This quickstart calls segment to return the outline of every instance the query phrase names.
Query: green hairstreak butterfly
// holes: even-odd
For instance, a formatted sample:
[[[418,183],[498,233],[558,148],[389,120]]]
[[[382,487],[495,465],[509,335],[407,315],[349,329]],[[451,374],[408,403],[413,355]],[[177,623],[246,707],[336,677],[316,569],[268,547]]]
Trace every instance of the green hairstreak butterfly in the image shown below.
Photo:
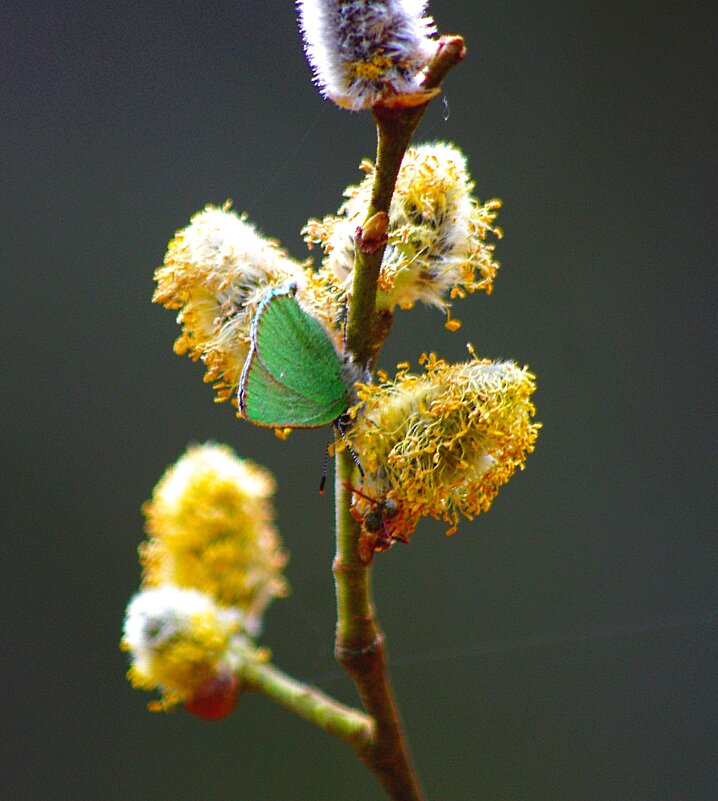
[[[241,376],[238,398],[240,411],[243,417],[255,425],[272,428],[315,428],[336,422],[349,406],[354,378],[350,365],[337,352],[329,336],[320,323],[301,307],[296,297],[297,283],[288,283],[269,290],[259,303],[250,330],[250,348]]]

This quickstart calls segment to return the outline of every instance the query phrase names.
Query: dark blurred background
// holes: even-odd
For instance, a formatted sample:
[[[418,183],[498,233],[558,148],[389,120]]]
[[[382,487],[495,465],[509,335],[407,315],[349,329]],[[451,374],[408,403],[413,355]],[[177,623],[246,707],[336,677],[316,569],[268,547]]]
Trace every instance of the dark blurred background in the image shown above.
[[[411,542],[376,558],[375,591],[411,747],[430,800],[437,801],[715,801],[718,795],[718,607],[715,483],[716,119],[716,3],[433,1],[430,7],[442,31],[464,33],[470,55],[446,80],[444,99],[431,107],[415,140],[448,139],[465,149],[479,198],[502,197],[500,271],[493,296],[476,295],[454,306],[463,329],[449,335],[438,312],[421,309],[399,314],[381,363],[388,369],[431,348],[449,360],[464,360],[467,339],[484,355],[527,362],[539,377],[536,401],[544,428],[526,470],[503,488],[492,510],[446,540],[441,525],[423,521]],[[349,748],[256,695],[244,699],[236,715],[218,724],[145,711],[149,696],[130,689],[118,643],[124,608],[140,579],[135,548],[143,537],[140,507],[164,469],[193,441],[218,440],[267,465],[279,477],[278,522],[292,557],[288,572],[294,594],[269,609],[263,640],[283,668],[352,703],[356,695],[333,663],[332,498],[316,495],[326,432],[296,432],[287,443],[236,419],[229,405],[216,406],[199,366],[173,355],[174,314],[151,304],[152,275],[172,234],[207,203],[228,199],[299,258],[307,256],[299,231],[308,217],[334,212],[361,159],[374,153],[371,116],[342,112],[320,98],[311,84],[290,1],[204,3],[23,2],[5,7],[0,35],[0,172],[4,388],[2,408],[3,513],[1,605],[3,682],[1,799],[6,800],[205,801],[380,801],[382,793]]]

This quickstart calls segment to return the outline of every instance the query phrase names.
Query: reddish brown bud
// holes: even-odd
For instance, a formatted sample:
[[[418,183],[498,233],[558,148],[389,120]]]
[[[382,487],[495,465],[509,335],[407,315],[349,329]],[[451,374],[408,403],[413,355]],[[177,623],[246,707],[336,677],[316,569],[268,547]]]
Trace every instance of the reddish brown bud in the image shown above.
[[[189,713],[202,720],[218,720],[226,717],[233,712],[236,706],[240,689],[239,681],[235,675],[216,675],[198,687],[193,696],[184,703],[185,708]]]

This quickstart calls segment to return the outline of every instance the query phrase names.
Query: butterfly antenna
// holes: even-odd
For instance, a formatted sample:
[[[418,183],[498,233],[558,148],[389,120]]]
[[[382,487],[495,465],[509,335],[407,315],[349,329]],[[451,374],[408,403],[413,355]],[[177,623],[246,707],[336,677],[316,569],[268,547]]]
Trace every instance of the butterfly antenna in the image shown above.
[[[328,474],[328,470],[329,448],[332,440],[331,433],[325,448],[324,460],[323,461],[322,473],[319,486],[319,493],[324,494]]]
[[[345,427],[342,423],[339,417],[334,424],[341,435],[347,448],[351,455],[353,460],[357,467],[363,482],[365,477],[365,473],[361,465],[357,455],[347,438]]]

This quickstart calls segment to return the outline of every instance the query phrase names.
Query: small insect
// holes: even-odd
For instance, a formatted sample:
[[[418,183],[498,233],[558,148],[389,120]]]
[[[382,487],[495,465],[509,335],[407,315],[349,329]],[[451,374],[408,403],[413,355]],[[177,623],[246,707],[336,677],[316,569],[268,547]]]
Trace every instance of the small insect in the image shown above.
[[[372,507],[362,514],[354,505],[351,510],[352,515],[357,521],[362,523],[362,530],[358,545],[360,559],[365,564],[369,564],[375,552],[381,552],[386,550],[396,541],[408,543],[410,539],[395,525],[391,522],[397,523],[396,518],[399,512],[399,504],[394,498],[374,498],[346,483],[345,485],[356,495],[368,501]]]

